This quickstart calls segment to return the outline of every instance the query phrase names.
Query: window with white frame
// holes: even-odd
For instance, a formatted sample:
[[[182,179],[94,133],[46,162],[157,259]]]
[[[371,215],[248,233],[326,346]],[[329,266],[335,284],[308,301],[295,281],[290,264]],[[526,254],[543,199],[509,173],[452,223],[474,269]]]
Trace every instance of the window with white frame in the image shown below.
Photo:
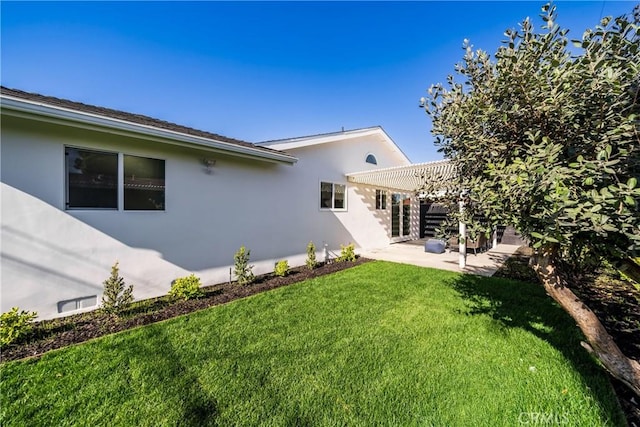
[[[386,210],[386,204],[387,194],[385,190],[381,190],[377,189],[376,192],[376,210]]]
[[[71,147],[65,147],[66,189],[67,209],[111,209],[118,210],[120,205],[119,195],[123,194],[123,210],[165,210],[165,160],[127,155],[122,155],[122,167],[120,167],[120,157],[119,153]]]
[[[375,156],[376,155],[370,154],[369,153],[366,157],[365,162],[370,164],[377,165],[377,160]]]
[[[342,210],[346,209],[346,185],[327,182],[320,182],[320,209],[329,209]]]
[[[67,208],[118,209],[118,153],[106,152],[67,147],[65,151],[66,162],[67,194]]]
[[[127,155],[124,155],[123,161],[124,165],[124,210],[164,210],[165,202],[165,161],[163,160]]]

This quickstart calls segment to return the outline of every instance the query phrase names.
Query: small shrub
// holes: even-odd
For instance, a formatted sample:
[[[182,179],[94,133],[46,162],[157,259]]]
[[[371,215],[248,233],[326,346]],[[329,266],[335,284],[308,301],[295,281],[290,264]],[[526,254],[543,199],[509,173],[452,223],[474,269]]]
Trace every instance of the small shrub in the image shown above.
[[[277,262],[275,266],[274,273],[276,276],[283,277],[289,274],[289,267],[288,262],[287,260],[283,260],[278,262]]]
[[[346,246],[341,245],[341,251],[340,255],[336,260],[336,261],[341,262],[352,262],[356,261],[355,249],[355,245],[352,243]]]
[[[189,276],[176,279],[172,284],[171,288],[168,294],[174,298],[180,298],[187,300],[200,297],[204,294],[201,288],[201,282],[199,278],[193,274],[189,275]]]
[[[308,270],[312,270],[317,267],[318,263],[316,257],[316,249],[314,244],[311,240],[307,246],[307,251],[306,266],[310,269]]]
[[[246,285],[251,283],[256,279],[252,272],[253,265],[249,265],[250,255],[250,250],[248,250],[242,245],[239,250],[235,253],[234,260],[234,272],[237,279],[238,284],[242,285]]]
[[[33,321],[37,316],[36,312],[19,311],[18,307],[14,307],[8,312],[2,313],[0,316],[0,346],[4,347],[9,345],[30,334],[33,327]]]
[[[119,263],[117,262],[111,267],[111,274],[109,278],[103,282],[104,288],[102,299],[102,309],[109,314],[119,314],[122,310],[134,300],[132,293],[133,291],[133,286],[126,287],[124,279],[119,274]]]

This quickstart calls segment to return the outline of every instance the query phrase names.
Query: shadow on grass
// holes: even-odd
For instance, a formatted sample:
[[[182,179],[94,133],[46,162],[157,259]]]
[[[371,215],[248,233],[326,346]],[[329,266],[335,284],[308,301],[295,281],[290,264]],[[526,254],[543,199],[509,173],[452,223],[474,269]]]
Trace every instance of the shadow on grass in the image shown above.
[[[146,329],[141,339],[128,341],[126,346],[130,367],[140,371],[132,381],[136,393],[159,395],[166,407],[177,407],[179,414],[176,420],[176,425],[196,427],[210,425],[216,425],[216,419],[218,414],[217,401],[206,394],[200,385],[199,379],[186,365],[183,357],[184,353],[175,348],[167,335],[164,327],[152,327]]]
[[[593,395],[598,401],[604,419],[614,420],[615,425],[625,425],[610,384],[606,379],[608,375],[588,353],[579,344],[585,338],[571,317],[554,301],[546,293],[542,285],[501,278],[470,275],[460,275],[449,284],[467,301],[468,310],[464,314],[471,315],[488,315],[494,320],[496,333],[511,328],[520,328],[547,342],[562,353],[580,375],[584,385],[593,391]]]

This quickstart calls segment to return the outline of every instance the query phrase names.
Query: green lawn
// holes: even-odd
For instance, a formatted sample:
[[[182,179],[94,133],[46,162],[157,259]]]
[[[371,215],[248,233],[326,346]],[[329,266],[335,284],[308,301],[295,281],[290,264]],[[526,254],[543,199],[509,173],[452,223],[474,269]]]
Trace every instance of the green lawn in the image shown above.
[[[3,426],[69,425],[192,426],[211,425],[450,426],[572,425],[577,426],[625,425],[603,371],[582,351],[574,324],[537,286],[503,279],[484,278],[385,262],[371,262],[354,268],[189,315],[50,353],[38,360],[6,363],[1,368],[0,408]]]

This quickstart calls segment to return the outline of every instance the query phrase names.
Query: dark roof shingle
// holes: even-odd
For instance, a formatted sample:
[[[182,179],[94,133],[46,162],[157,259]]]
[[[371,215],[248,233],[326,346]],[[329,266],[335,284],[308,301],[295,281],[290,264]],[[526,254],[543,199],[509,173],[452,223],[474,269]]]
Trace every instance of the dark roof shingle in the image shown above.
[[[0,86],[0,94],[22,99],[24,100],[72,110],[102,116],[108,118],[126,121],[132,123],[180,133],[193,136],[200,137],[231,144],[248,147],[267,152],[286,154],[280,151],[258,146],[249,142],[227,137],[217,134],[188,127],[142,115],[130,113],[118,110],[86,104],[59,98],[32,93]]]

